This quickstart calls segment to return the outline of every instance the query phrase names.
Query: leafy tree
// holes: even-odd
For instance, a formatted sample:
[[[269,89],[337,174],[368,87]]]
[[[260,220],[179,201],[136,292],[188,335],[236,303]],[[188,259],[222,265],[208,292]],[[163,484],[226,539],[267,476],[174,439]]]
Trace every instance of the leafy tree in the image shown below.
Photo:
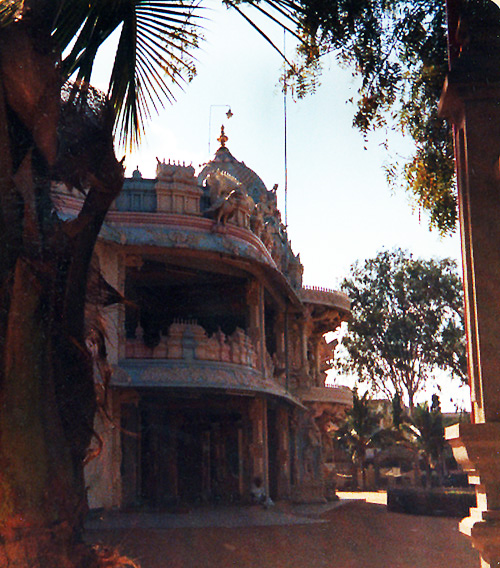
[[[193,28],[198,3],[190,0],[113,0],[5,0],[0,3],[0,527],[0,565],[33,568],[113,566],[112,560],[82,544],[81,532],[86,508],[83,467],[91,440],[96,403],[92,372],[92,355],[85,343],[86,326],[85,305],[91,287],[94,296],[104,296],[98,278],[89,270],[95,242],[109,206],[121,190],[124,169],[113,153],[113,128],[125,142],[137,141],[144,120],[159,103],[172,98],[171,87],[194,74],[193,62],[185,52],[197,45],[197,30]],[[97,49],[118,28],[120,35],[109,87],[109,100],[88,86]],[[84,193],[83,206],[74,220],[62,221],[54,212],[50,189],[52,180],[60,180]],[[296,5],[288,0],[274,1],[284,17],[292,18]],[[66,82],[71,75],[77,79],[73,86]],[[263,2],[260,10],[274,3]]]
[[[405,159],[398,155],[387,169],[389,180],[395,187],[402,182],[414,196],[418,205],[430,212],[430,225],[445,233],[454,230],[457,220],[454,172],[454,158],[451,125],[438,117],[438,104],[448,68],[446,2],[441,0],[301,0],[304,10],[302,21],[304,29],[311,34],[312,40],[299,44],[299,62],[287,72],[288,83],[295,78],[296,93],[301,97],[318,85],[317,75],[323,54],[334,52],[341,64],[353,70],[360,80],[354,124],[365,135],[376,129],[390,127],[410,137],[414,143],[414,154]],[[464,0],[454,3],[459,12],[454,16],[464,22],[481,17],[499,21],[500,11],[490,0]],[[467,50],[469,41],[466,30],[467,22],[461,29],[461,37],[454,40],[460,42],[455,47],[459,50]]]
[[[368,382],[375,391],[382,392],[390,399],[396,392],[405,396],[411,410],[414,406],[414,398],[439,370],[464,380],[466,371],[465,344],[462,314],[462,288],[454,261],[448,259],[440,260],[420,260],[398,249],[392,252],[386,251],[380,252],[376,257],[365,261],[363,265],[356,263],[351,267],[351,277],[343,281],[342,288],[352,301],[352,317],[341,343],[345,348],[343,357],[339,356],[336,361],[337,368],[355,375],[360,382]]]
[[[360,398],[356,388],[353,391],[353,406],[346,413],[345,421],[335,433],[334,438],[338,440],[340,444],[346,448],[350,454],[355,465],[362,470],[363,489],[366,481],[365,469],[367,449],[376,445],[379,436],[382,431],[380,424],[381,417],[374,411],[370,403],[369,393],[365,392]]]

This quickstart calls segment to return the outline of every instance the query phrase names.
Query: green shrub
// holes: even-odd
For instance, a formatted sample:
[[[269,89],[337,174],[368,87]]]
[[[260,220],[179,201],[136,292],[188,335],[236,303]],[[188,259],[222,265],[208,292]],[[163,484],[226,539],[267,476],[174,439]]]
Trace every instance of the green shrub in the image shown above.
[[[387,495],[387,506],[389,511],[394,512],[421,515],[436,516],[465,517],[469,515],[469,509],[476,506],[476,498],[474,490],[469,488],[431,489],[409,488],[389,488]]]

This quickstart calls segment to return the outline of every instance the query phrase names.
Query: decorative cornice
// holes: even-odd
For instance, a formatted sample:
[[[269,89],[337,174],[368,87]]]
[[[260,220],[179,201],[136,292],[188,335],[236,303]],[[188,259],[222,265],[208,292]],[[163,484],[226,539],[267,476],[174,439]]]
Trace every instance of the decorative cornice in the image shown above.
[[[257,370],[248,367],[228,363],[199,361],[143,360],[122,360],[113,370],[111,385],[115,387],[128,387],[132,388],[149,387],[156,387],[174,389],[214,389],[231,395],[246,394],[263,394],[277,396],[299,406],[303,405],[281,386],[273,380],[265,377]]]

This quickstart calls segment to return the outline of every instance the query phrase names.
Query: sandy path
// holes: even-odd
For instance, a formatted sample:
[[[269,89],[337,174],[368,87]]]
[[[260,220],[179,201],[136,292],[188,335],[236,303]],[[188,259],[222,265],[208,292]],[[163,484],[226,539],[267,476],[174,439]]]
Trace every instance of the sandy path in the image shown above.
[[[422,517],[388,513],[384,505],[357,501],[331,511],[320,517],[327,522],[303,525],[225,528],[217,527],[170,529],[132,529],[89,531],[89,540],[118,545],[121,551],[140,561],[142,568],[357,568],[441,568],[448,565],[457,568],[474,568],[479,566],[478,554],[470,547],[467,538],[458,533],[458,519]]]

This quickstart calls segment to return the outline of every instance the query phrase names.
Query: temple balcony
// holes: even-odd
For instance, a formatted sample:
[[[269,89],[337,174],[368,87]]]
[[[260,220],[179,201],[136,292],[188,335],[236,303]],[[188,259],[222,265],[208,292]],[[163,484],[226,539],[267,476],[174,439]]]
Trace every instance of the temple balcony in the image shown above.
[[[159,342],[155,347],[149,347],[144,343],[142,327],[137,329],[135,338],[127,338],[125,345],[125,359],[153,359],[185,361],[195,365],[201,361],[207,361],[244,366],[259,371],[268,378],[272,378],[274,374],[274,364],[267,350],[261,360],[249,336],[242,329],[238,328],[228,337],[220,330],[210,335],[195,320],[179,321],[170,324],[167,335],[161,335]]]
[[[297,394],[304,403],[316,403],[337,404],[349,407],[352,406],[353,397],[351,388],[344,386],[323,386],[321,387],[311,387],[307,389],[299,390]]]
[[[350,299],[345,293],[326,288],[314,286],[303,286],[301,293],[301,297],[304,302],[313,305],[328,307],[336,309],[345,314],[350,314]]]
[[[238,392],[242,394],[254,392],[262,392],[285,398],[296,403],[296,399],[284,388],[283,381],[274,377],[274,367],[272,359],[266,351],[261,358],[249,336],[239,327],[229,337],[220,331],[209,335],[205,329],[192,320],[180,320],[170,324],[167,336],[161,336],[158,344],[152,348],[144,344],[141,327],[137,329],[136,338],[127,338],[125,345],[125,358],[120,361],[113,374],[112,384],[116,386],[131,387],[157,387],[211,389],[222,389],[228,392]]]
[[[169,327],[167,335],[161,335],[159,342],[155,347],[149,347],[144,343],[142,327],[137,329],[135,338],[127,338],[125,346],[125,358],[130,359],[182,359],[192,361],[199,360],[224,362],[248,366],[254,368],[258,368],[258,357],[251,340],[242,329],[238,328],[228,337],[220,330],[210,335],[194,320],[179,321],[172,323]]]
[[[315,287],[303,286],[300,292],[300,298],[305,305],[308,312],[314,334],[321,335],[331,331],[335,331],[343,321],[347,321],[351,318],[350,301],[347,295],[342,292],[320,287]]]

